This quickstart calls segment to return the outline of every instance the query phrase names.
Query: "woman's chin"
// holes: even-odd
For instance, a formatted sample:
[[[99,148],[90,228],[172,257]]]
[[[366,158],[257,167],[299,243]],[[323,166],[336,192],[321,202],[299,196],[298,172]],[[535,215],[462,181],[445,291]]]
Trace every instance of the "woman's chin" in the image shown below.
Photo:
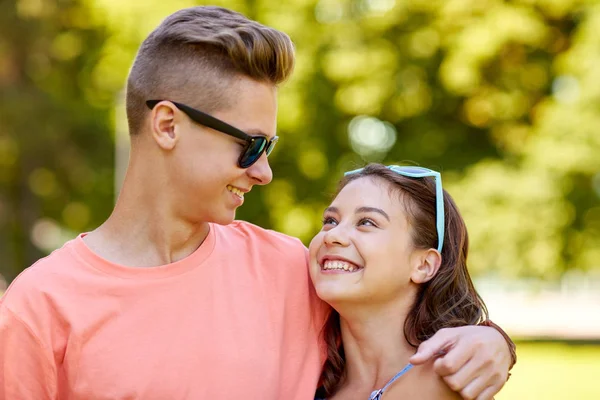
[[[315,284],[315,289],[317,294],[320,299],[333,306],[340,303],[361,301],[363,297],[357,289],[357,288],[348,287],[348,285],[335,284],[332,282],[319,282]]]

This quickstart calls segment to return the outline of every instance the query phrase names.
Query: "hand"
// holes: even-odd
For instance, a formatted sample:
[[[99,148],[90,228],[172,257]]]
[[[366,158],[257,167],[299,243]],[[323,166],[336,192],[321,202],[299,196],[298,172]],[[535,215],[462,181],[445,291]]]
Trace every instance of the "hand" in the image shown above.
[[[449,387],[467,400],[491,400],[500,390],[507,380],[511,358],[507,342],[501,334],[494,328],[482,326],[463,326],[465,327],[447,328],[441,329],[432,337],[420,345],[416,354],[411,357],[410,362],[415,365],[422,364],[437,356],[434,362],[434,369],[444,380]]]

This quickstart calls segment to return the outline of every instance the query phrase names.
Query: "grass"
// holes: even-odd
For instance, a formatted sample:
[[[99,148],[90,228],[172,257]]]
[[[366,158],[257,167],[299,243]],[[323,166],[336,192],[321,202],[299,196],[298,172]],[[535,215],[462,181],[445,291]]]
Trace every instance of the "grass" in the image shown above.
[[[600,344],[582,344],[531,342],[522,342],[517,344],[518,361],[512,371],[512,376],[503,389],[495,398],[499,400],[564,400],[568,399],[579,400],[600,400]]]

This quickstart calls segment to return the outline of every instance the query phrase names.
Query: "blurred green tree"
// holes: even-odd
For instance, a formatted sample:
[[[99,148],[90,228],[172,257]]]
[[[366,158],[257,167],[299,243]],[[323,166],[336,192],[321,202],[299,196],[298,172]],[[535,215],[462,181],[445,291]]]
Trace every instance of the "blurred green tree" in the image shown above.
[[[115,95],[101,92],[94,84],[94,69],[107,34],[104,28],[95,24],[88,7],[80,0],[63,0],[59,1],[5,0],[0,3],[0,181],[0,252],[2,259],[0,272],[10,281],[16,274],[68,238],[70,234],[101,223],[110,213],[113,197],[114,167],[111,108],[105,104],[98,107],[96,97]]]

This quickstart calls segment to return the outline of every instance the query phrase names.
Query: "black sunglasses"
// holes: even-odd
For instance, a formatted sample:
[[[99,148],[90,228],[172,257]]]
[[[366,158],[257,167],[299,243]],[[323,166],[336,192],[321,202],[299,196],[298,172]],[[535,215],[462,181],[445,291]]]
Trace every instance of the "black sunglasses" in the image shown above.
[[[196,123],[248,142],[238,161],[239,168],[247,168],[256,163],[264,152],[269,157],[278,139],[278,135],[269,140],[264,136],[252,136],[210,115],[198,110],[180,103],[169,101]],[[152,110],[161,100],[148,100],[145,104]]]

